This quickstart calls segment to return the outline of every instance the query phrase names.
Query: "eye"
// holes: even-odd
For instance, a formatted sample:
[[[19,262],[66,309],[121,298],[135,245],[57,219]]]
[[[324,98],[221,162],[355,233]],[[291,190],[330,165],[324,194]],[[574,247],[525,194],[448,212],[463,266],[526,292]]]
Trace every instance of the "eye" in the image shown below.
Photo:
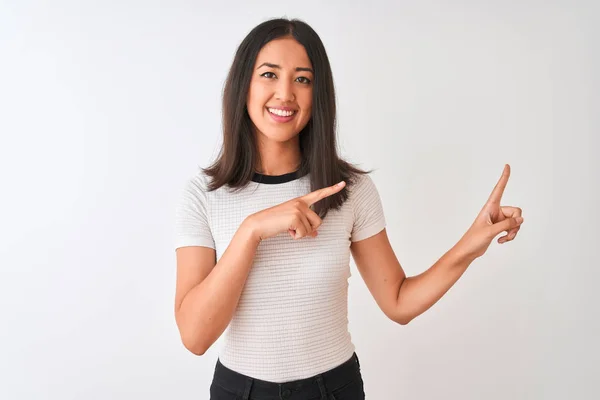
[[[271,72],[266,72],[262,74],[261,75],[261,76],[269,79],[271,78],[271,74],[273,78],[274,76],[275,78],[275,74]]]
[[[296,79],[300,81],[300,83],[307,84],[307,85],[311,83],[311,80],[305,77],[299,77]]]

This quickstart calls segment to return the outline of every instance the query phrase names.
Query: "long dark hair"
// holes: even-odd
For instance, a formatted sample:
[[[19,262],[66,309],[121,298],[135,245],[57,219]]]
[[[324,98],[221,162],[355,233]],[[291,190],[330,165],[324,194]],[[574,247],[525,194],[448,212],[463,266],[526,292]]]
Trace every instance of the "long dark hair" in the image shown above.
[[[299,134],[301,160],[299,171],[300,176],[310,173],[311,190],[316,190],[345,180],[347,185],[343,190],[314,204],[312,209],[323,219],[329,210],[339,208],[348,197],[347,189],[352,185],[357,174],[368,173],[341,159],[337,154],[336,135],[336,110],[335,93],[331,68],[323,43],[317,33],[306,23],[297,19],[278,19],[265,21],[254,28],[239,45],[225,83],[223,94],[223,142],[218,159],[204,171],[211,179],[207,189],[214,190],[224,185],[234,188],[242,188],[250,182],[255,172],[255,167],[259,157],[252,123],[246,107],[246,102],[253,69],[258,53],[268,42],[281,37],[292,37],[304,47],[314,69],[312,112],[311,117],[305,128]]]

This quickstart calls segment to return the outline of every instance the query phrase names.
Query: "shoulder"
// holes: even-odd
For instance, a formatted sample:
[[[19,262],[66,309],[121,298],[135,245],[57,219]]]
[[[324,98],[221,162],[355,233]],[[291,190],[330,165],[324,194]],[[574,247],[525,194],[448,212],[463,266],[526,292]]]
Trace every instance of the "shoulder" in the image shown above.
[[[363,240],[379,232],[385,228],[386,223],[381,200],[374,181],[369,174],[357,174],[349,189],[349,195],[348,197],[354,219],[351,237],[352,242]]]
[[[210,179],[207,175],[202,168],[198,168],[198,170],[194,173],[189,175],[186,179],[184,183],[184,191],[193,194],[204,197],[209,190],[209,185]]]
[[[348,189],[348,201],[356,216],[367,212],[372,212],[368,210],[375,210],[381,208],[381,198],[374,179],[367,173],[362,174],[357,174],[353,177],[350,185]]]
[[[209,247],[214,249],[214,242],[211,235],[210,228],[210,208],[206,196],[207,190],[206,177],[202,171],[198,171],[185,180],[176,209],[175,227],[176,235],[176,247],[201,246]]]
[[[349,198],[353,198],[363,196],[370,193],[376,192],[376,187],[375,183],[369,173],[358,173],[354,174],[350,180],[350,184],[348,188]]]
[[[203,205],[207,202],[207,195],[209,191],[209,178],[200,167],[196,172],[191,174],[185,179],[180,192],[180,198],[179,209],[185,209],[194,208]]]

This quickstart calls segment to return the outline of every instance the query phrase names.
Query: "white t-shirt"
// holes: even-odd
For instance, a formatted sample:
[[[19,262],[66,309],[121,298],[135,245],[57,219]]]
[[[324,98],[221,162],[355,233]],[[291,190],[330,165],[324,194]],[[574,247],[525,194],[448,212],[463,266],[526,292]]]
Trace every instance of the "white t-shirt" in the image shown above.
[[[286,231],[261,242],[234,315],[226,331],[219,352],[219,359],[223,365],[242,374],[258,379],[280,383],[310,377],[336,367],[349,359],[355,350],[348,328],[347,309],[348,279],[350,275],[350,242],[365,239],[382,231],[386,225],[379,194],[369,175],[358,175],[355,184],[348,186],[349,198],[338,210],[330,210],[319,229],[317,237],[294,240]],[[206,246],[216,250],[217,261],[221,257],[241,223],[249,215],[310,192],[309,174],[299,178],[293,173],[275,177],[256,174],[247,187],[237,192],[225,186],[211,192],[206,190],[207,177],[200,171],[186,183],[176,215],[176,248],[187,246]]]

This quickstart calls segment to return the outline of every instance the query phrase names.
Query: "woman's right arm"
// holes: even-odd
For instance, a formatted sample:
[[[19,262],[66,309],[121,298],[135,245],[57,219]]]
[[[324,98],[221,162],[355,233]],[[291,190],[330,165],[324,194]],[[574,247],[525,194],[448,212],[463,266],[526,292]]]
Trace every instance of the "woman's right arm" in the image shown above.
[[[251,267],[260,240],[256,238],[251,226],[246,220],[240,226],[217,264],[215,261],[216,255],[214,249],[198,246],[183,247],[176,250],[177,264],[177,275],[175,309],[175,315],[182,342],[188,350],[197,355],[202,355],[216,341],[226,328],[232,318]]]
[[[177,262],[177,274],[175,308],[176,321],[184,346],[194,354],[201,355],[217,340],[227,327],[233,316],[251,268],[260,241],[287,231],[293,239],[316,236],[318,228],[322,222],[318,215],[310,209],[311,205],[324,198],[338,192],[345,186],[343,182],[337,185],[327,187],[248,216],[239,227],[220,259],[217,263],[215,249],[201,246],[189,246],[181,247],[176,250]]]

